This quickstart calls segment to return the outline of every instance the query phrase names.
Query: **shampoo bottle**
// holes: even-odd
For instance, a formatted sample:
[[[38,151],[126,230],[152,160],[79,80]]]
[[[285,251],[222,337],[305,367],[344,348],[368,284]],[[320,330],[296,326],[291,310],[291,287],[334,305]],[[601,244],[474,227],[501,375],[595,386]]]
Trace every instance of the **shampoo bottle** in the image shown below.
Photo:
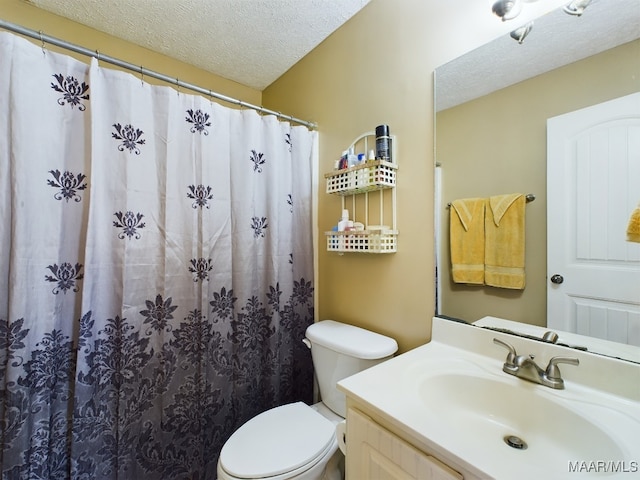
[[[345,231],[348,225],[349,219],[349,213],[347,209],[342,210],[342,217],[340,221],[338,223],[338,231]]]

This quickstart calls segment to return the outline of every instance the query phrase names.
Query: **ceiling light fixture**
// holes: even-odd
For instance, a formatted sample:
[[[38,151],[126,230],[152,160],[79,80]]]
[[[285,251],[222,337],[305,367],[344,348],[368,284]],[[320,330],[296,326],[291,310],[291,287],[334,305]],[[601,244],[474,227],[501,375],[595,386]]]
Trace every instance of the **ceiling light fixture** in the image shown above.
[[[532,29],[533,25],[533,21],[532,21],[510,32],[510,36],[520,44],[522,44],[527,35],[529,34]]]
[[[492,9],[493,13],[500,17],[504,21],[510,20],[518,16],[522,9],[522,0],[498,0],[493,4]]]
[[[591,2],[591,0],[574,0],[562,9],[568,14],[577,16],[581,16],[586,8]]]

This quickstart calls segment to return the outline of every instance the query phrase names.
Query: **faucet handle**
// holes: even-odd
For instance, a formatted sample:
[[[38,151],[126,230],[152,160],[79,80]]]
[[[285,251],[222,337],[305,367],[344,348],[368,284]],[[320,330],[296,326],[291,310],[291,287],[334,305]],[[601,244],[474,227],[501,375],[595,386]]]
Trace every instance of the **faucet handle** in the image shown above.
[[[507,349],[509,352],[506,358],[504,366],[509,369],[517,369],[516,360],[517,354],[515,349],[512,345],[497,338],[493,338],[494,343]]]
[[[558,366],[559,363],[563,363],[573,365],[579,365],[579,358],[557,356],[550,359],[547,367],[545,372],[545,376],[550,380],[561,380],[561,373]]]

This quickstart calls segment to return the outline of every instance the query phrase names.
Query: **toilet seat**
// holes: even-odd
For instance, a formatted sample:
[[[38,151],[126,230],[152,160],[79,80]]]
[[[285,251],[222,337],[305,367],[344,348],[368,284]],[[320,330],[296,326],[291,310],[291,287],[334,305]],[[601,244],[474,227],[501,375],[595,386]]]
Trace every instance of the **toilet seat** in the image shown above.
[[[241,479],[250,479],[270,477],[286,474],[293,476],[310,468],[326,455],[335,442],[335,425],[315,410],[302,402],[297,402],[271,409],[256,416],[240,427],[227,441],[221,451],[219,461],[223,470],[231,476]]]

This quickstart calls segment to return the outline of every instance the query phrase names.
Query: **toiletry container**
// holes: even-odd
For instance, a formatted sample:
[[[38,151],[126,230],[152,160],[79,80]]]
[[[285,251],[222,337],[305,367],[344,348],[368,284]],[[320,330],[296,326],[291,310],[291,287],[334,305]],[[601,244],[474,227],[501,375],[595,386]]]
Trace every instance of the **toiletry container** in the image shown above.
[[[380,125],[375,128],[376,154],[376,159],[392,162],[392,139],[391,139],[388,125]]]
[[[342,214],[341,220],[338,223],[338,231],[345,231],[347,228],[349,220],[349,213],[347,209],[343,209]]]
[[[351,146],[348,151],[347,155],[348,163],[348,168],[353,167],[357,165],[358,163],[358,158],[356,154],[353,146]]]

